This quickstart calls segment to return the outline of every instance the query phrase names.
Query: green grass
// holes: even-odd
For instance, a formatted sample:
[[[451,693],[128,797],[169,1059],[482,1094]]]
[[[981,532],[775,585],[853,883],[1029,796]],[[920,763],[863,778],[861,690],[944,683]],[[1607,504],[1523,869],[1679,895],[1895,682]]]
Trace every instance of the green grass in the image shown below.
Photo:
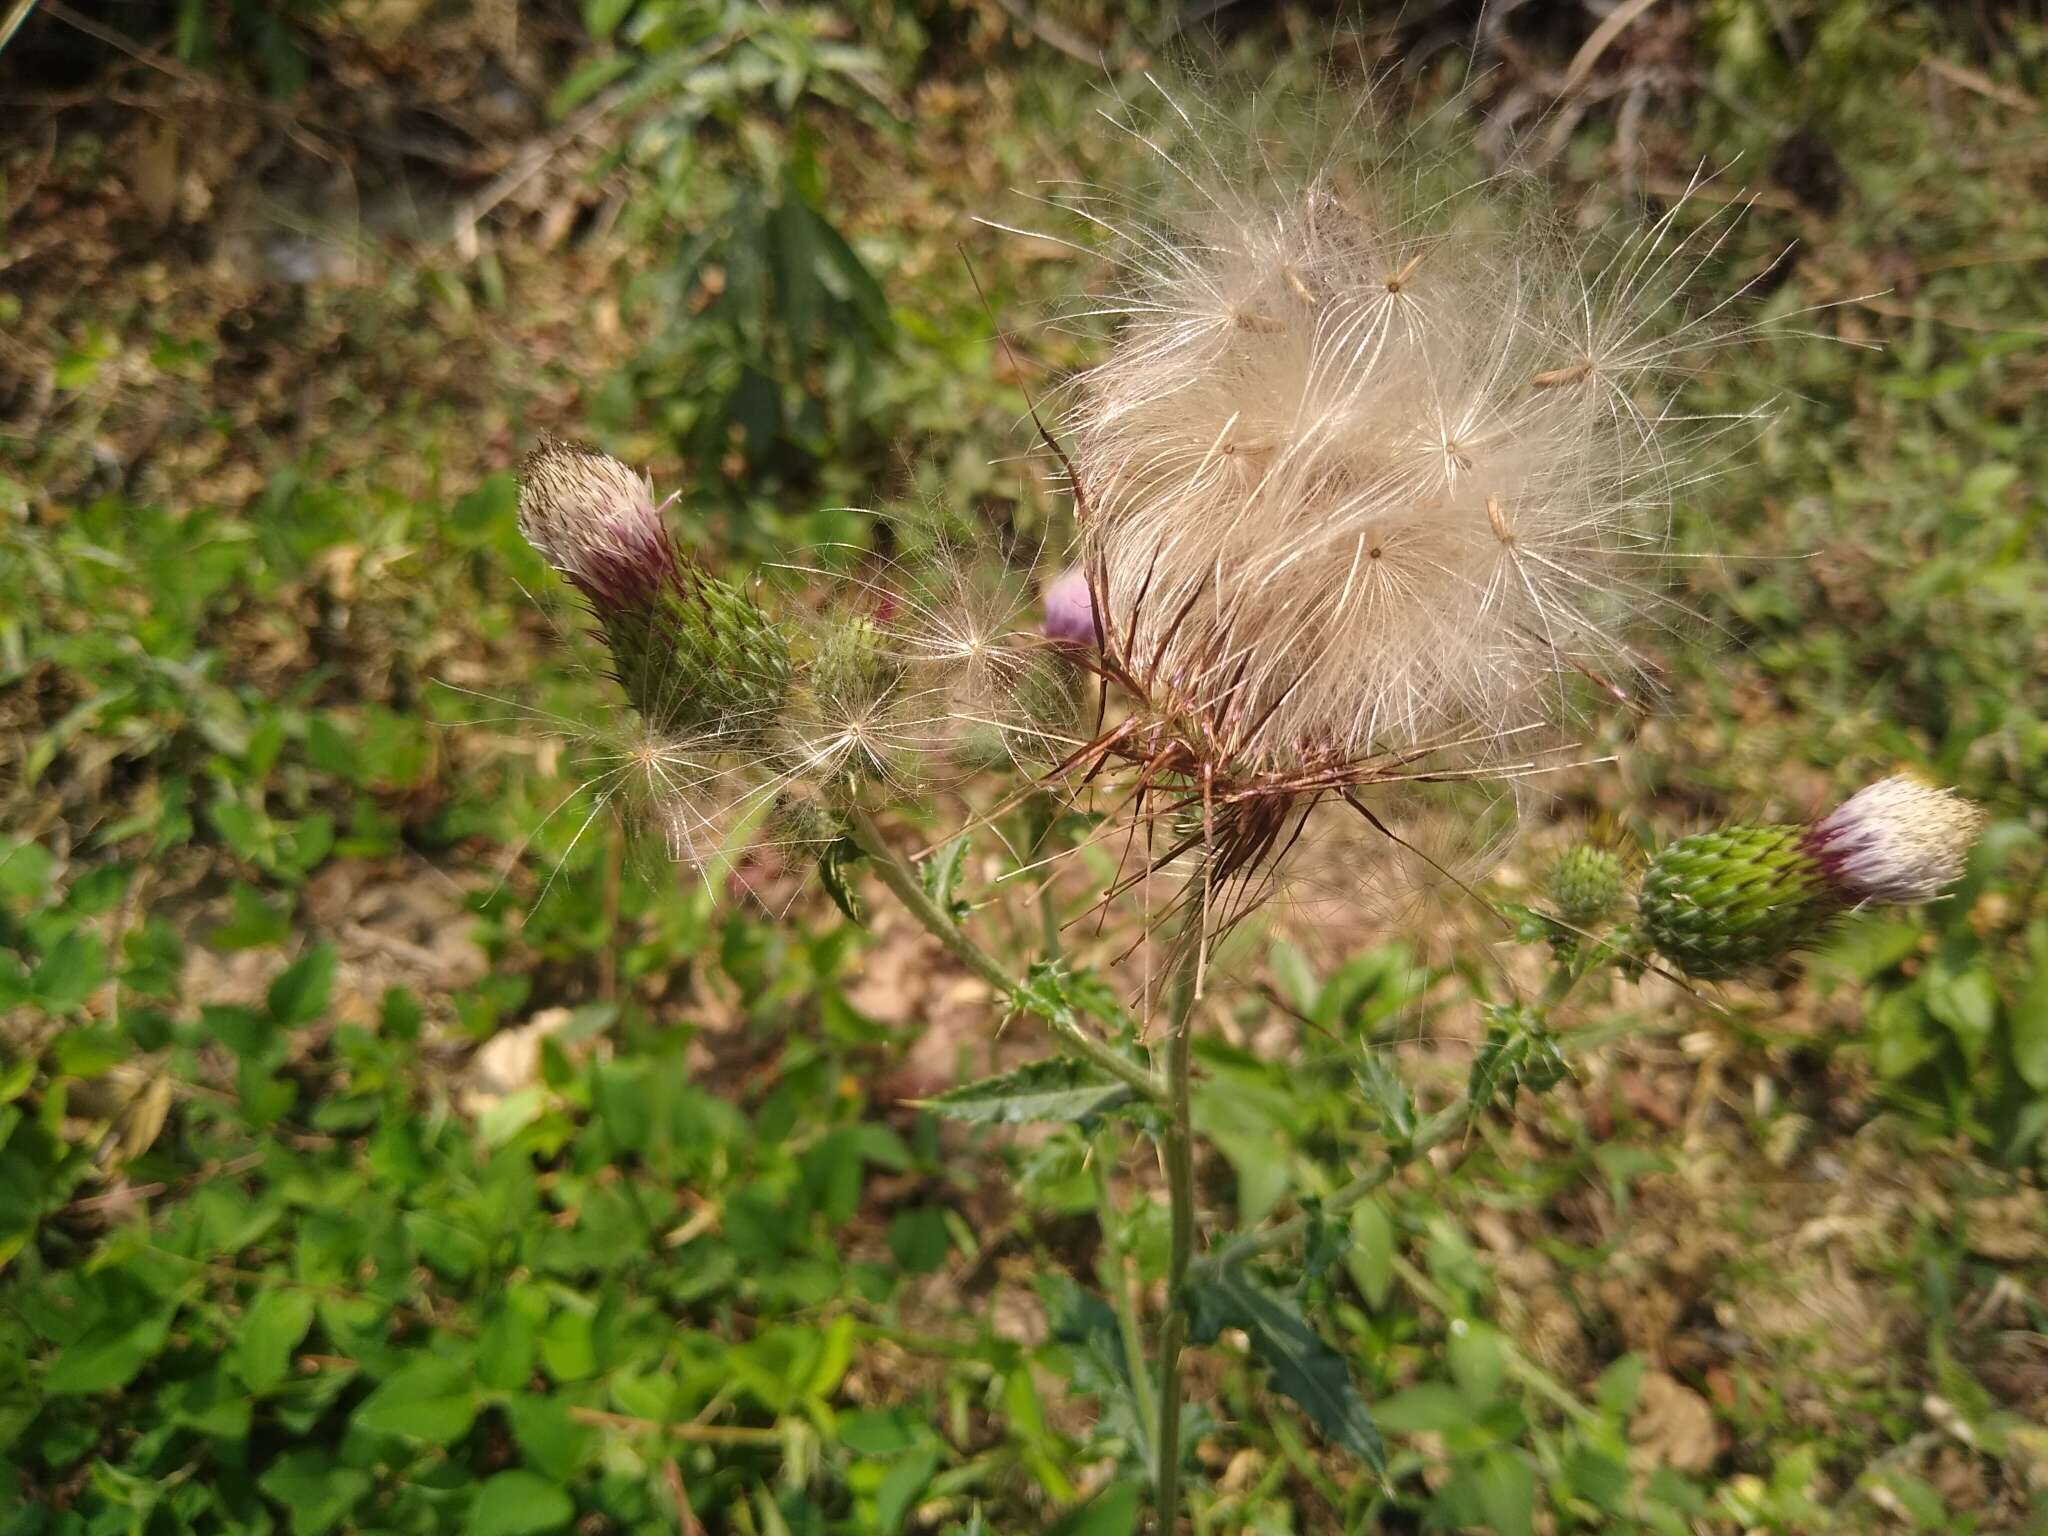
[[[549,174],[593,236],[546,245],[544,206],[487,226],[481,258],[368,230],[355,285],[219,275],[208,216],[93,233],[133,167],[142,115],[104,104],[54,116],[55,152],[2,142],[10,288],[0,299],[0,1430],[0,1529],[25,1532],[332,1531],[1132,1531],[1139,1499],[1128,1375],[1105,1295],[1133,1286],[1149,1314],[1168,1243],[1156,1167],[1073,1128],[1038,1140],[946,1127],[908,1102],[1011,1060],[1027,1032],[919,982],[936,965],[881,906],[862,930],[791,870],[745,901],[636,858],[577,788],[575,739],[618,707],[515,527],[510,465],[538,429],[585,430],[684,490],[685,536],[735,569],[829,542],[890,543],[860,506],[921,503],[1026,552],[1062,529],[1058,499],[1019,465],[1021,396],[955,242],[1009,324],[1073,281],[1071,269],[965,222],[1043,175],[1113,175],[1119,150],[1089,117],[1103,78],[980,7],[887,9],[865,25],[669,0],[547,23],[557,111],[621,91],[592,152]],[[1361,1385],[1390,1452],[1384,1485],[1292,1411],[1230,1329],[1200,1355],[1193,1481],[1204,1531],[2023,1531],[2048,1518],[2042,1164],[2048,1144],[2048,737],[2041,684],[2048,619],[2045,32],[1902,7],[1810,2],[1653,7],[1595,74],[1654,67],[1653,27],[1692,72],[1632,130],[1607,98],[1576,126],[1553,168],[1563,192],[1611,209],[1682,186],[1701,157],[1761,195],[1701,285],[1737,284],[1798,243],[1761,306],[1780,328],[1723,356],[1692,394],[1703,412],[1778,402],[1770,424],[1685,509],[1686,596],[1717,648],[1667,645],[1668,709],[1606,730],[1618,764],[1578,776],[1502,887],[1513,897],[1588,820],[1626,846],[1727,816],[1798,816],[1899,763],[1959,785],[1995,818],[1964,893],[1926,914],[1858,918],[1809,968],[1704,996],[1620,986],[1578,1012],[1563,1085],[1486,1120],[1263,1278],[1297,1301]],[[1487,974],[1476,942],[1434,967],[1387,946],[1313,965],[1289,945],[1242,959],[1268,986],[1200,1050],[1203,1200],[1222,1229],[1313,1203],[1383,1146],[1388,1104],[1360,1090],[1359,1062],[1390,1064],[1430,1108],[1465,1081],[1456,1034]],[[311,80],[287,105],[315,136],[346,136],[353,110],[329,82],[354,34],[321,12],[255,32],[241,13],[200,67],[235,93]],[[988,839],[966,865],[979,934],[1027,953],[1035,921],[987,884]],[[1237,61],[1306,60],[1313,27],[1247,22]],[[1036,393],[1086,353],[1077,339],[1026,330],[1021,365]],[[1584,34],[1539,35],[1489,100],[1570,58]],[[206,166],[206,116],[145,70],[126,85],[166,93],[193,166]],[[1126,61],[1145,31],[1077,9],[1063,20]],[[1284,1058],[1249,1043],[1290,1011],[1328,1030]],[[432,82],[426,48],[376,56],[402,91]],[[1413,89],[1434,101],[1463,68],[1442,54]]]

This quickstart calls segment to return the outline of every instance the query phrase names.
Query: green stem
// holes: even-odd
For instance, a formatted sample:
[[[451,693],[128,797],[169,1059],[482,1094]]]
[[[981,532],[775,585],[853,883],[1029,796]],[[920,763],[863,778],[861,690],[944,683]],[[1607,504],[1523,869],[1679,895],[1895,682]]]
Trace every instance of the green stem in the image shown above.
[[[1031,858],[1048,863],[1059,819],[1058,807],[1046,794],[1035,794],[1029,803],[1027,818],[1028,838],[1026,846]],[[1047,962],[1059,962],[1063,947],[1059,903],[1050,868],[1043,873],[1037,896],[1037,907],[1041,930],[1043,957]]]
[[[1152,1072],[1125,1057],[1080,1026],[1072,1017],[1036,1009],[1001,964],[973,942],[925,891],[916,870],[892,848],[866,812],[856,806],[847,809],[850,836],[871,861],[879,878],[913,915],[965,967],[989,983],[1000,998],[1014,1006],[1028,1007],[1040,1016],[1073,1052],[1154,1102],[1164,1102],[1166,1091]]]
[[[1155,1529],[1162,1536],[1169,1536],[1176,1526],[1181,1448],[1182,1389],[1181,1369],[1186,1317],[1183,1290],[1194,1247],[1195,1206],[1190,1089],[1190,1020],[1204,935],[1200,908],[1195,909],[1182,936],[1182,949],[1170,984],[1166,1052],[1167,1126],[1162,1139],[1162,1155],[1169,1192],[1169,1249],[1166,1314],[1159,1341],[1155,1492]]]

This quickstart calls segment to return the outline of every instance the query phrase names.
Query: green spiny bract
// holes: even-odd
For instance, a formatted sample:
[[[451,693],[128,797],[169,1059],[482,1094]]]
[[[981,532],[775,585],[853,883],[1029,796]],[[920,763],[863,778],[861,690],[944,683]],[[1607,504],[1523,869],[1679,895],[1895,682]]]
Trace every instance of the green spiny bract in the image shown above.
[[[1578,845],[1568,849],[1553,868],[1549,881],[1549,894],[1560,918],[1572,926],[1587,927],[1609,916],[1621,900],[1626,885],[1622,859],[1610,851],[1590,845]]]
[[[1654,949],[1684,973],[1701,978],[1723,977],[1789,953],[1841,907],[1821,867],[1805,847],[1806,828],[1793,824],[1728,828],[1689,836],[1666,847],[1650,863],[1638,898],[1642,933]]]
[[[777,716],[790,688],[792,668],[788,642],[772,619],[737,588],[685,563],[673,581],[643,610],[602,615],[616,670],[630,700],[655,729],[682,737],[708,736],[740,746],[763,739]]]

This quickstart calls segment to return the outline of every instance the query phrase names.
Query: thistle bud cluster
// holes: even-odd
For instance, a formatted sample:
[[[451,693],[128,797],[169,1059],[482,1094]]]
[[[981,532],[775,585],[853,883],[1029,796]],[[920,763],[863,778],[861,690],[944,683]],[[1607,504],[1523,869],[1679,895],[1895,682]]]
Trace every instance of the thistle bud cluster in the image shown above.
[[[1072,671],[1032,630],[1024,584],[960,559],[933,557],[893,582],[837,581],[820,605],[794,593],[775,612],[744,590],[709,573],[677,547],[646,479],[600,451],[548,439],[523,464],[519,498],[520,529],[532,546],[587,600],[637,724],[608,770],[644,818],[662,830],[672,856],[701,863],[742,823],[765,821],[772,839],[798,846],[830,845],[840,833],[837,809],[877,784],[910,795],[999,757],[1043,757],[1067,736],[1077,704]]]
[[[1906,905],[1936,899],[1959,879],[1983,821],[1980,808],[1951,791],[1902,774],[1871,784],[1812,824],[1739,825],[1694,834],[1668,844],[1648,863],[1637,899],[1637,929],[1645,947],[1690,977],[1722,978],[1775,960],[1814,939],[1836,916],[1864,905]],[[1550,891],[1560,917],[1574,926],[1597,920],[1619,904],[1622,866],[1614,854],[1587,847],[1570,850],[1552,872]]]

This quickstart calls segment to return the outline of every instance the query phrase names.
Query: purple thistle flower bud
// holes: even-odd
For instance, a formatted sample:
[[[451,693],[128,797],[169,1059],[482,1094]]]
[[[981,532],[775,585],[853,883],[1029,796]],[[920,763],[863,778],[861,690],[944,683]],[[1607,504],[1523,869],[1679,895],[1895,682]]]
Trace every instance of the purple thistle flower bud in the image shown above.
[[[1958,879],[1983,822],[1983,810],[1961,796],[1904,774],[1869,785],[1804,832],[1803,847],[1841,898],[1848,903],[1909,904],[1933,900]]]
[[[1047,586],[1043,594],[1044,617],[1042,631],[1046,637],[1058,642],[1092,647],[1097,640],[1093,601],[1086,570],[1077,566],[1064,572]]]
[[[550,565],[586,595],[603,617],[619,609],[644,609],[681,584],[681,562],[646,480],[618,461],[594,449],[545,437],[522,465],[518,511],[521,532]]]

